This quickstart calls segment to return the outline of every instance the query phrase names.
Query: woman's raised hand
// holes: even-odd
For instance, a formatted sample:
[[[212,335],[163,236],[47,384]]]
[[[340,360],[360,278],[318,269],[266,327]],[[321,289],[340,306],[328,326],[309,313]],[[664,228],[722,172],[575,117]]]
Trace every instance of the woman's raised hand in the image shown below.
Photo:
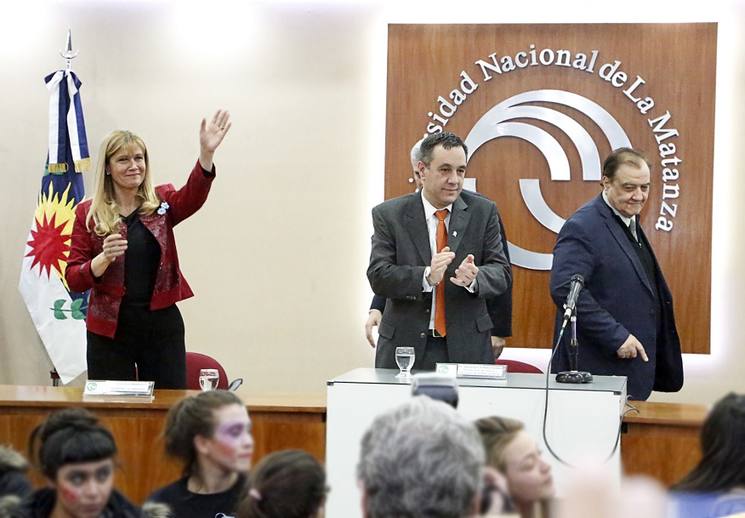
[[[220,144],[230,128],[232,124],[230,121],[230,113],[226,110],[218,110],[209,122],[202,118],[200,129],[200,162],[203,168],[208,171],[212,169],[212,159],[215,151]]]

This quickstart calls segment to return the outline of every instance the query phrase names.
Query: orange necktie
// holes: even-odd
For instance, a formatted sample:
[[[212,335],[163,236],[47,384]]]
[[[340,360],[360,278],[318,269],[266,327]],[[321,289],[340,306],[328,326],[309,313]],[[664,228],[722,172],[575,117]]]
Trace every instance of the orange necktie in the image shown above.
[[[441,336],[446,336],[445,294],[445,284],[444,279],[436,286],[435,299],[435,316],[434,327],[436,332]],[[442,209],[435,212],[438,222],[436,236],[436,247],[438,254],[443,248],[447,246],[447,231],[445,223],[445,219],[449,213],[448,209]]]

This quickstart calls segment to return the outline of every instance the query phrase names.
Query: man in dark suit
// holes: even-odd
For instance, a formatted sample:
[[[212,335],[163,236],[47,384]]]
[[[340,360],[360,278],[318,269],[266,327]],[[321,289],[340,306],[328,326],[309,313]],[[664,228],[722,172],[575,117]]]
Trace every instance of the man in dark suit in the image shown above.
[[[672,296],[650,245],[639,224],[639,215],[647,199],[650,185],[650,163],[641,153],[629,148],[622,148],[613,152],[603,163],[602,193],[581,208],[566,221],[559,234],[555,247],[551,283],[551,295],[557,307],[557,334],[564,312],[563,308],[572,275],[579,274],[584,277],[584,287],[577,302],[577,331],[579,347],[579,368],[600,375],[618,375],[628,377],[627,392],[632,399],[647,400],[652,390],[677,391],[682,387],[683,379],[681,351],[673,313]],[[570,336],[566,333],[552,364],[553,371],[569,370],[567,344]]]
[[[421,144],[421,159],[418,165],[422,186],[421,191],[384,202],[372,210],[374,231],[370,262],[367,273],[373,292],[388,299],[380,326],[375,367],[395,368],[395,346],[413,346],[416,352],[415,369],[431,369],[439,362],[493,363],[494,355],[489,341],[493,324],[487,309],[486,300],[504,292],[511,283],[510,269],[503,252],[495,203],[480,196],[462,191],[466,167],[466,147],[460,138],[451,133],[444,132],[428,136]]]
[[[499,357],[505,345],[505,339],[512,335],[512,283],[510,283],[506,291],[498,296],[487,300],[488,311],[494,325],[491,334],[491,343],[495,358]],[[386,298],[378,295],[374,295],[369,310],[368,317],[365,324],[366,337],[371,347],[375,348],[376,344],[373,334],[373,328],[379,326],[385,308]],[[423,139],[420,139],[412,148],[410,152],[410,159],[412,167],[412,178],[408,181],[416,183],[416,192],[421,191],[421,180],[419,175],[418,164],[420,160],[420,146]],[[499,213],[497,214],[500,230],[503,250],[509,266],[510,260],[508,249],[508,243],[502,218]]]

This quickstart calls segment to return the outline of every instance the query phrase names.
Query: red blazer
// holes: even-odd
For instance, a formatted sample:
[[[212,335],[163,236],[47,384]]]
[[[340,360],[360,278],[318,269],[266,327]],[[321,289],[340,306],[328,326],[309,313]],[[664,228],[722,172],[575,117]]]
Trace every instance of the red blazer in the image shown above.
[[[157,197],[162,201],[161,207],[150,215],[144,215],[140,217],[143,224],[153,235],[160,246],[161,256],[150,305],[151,310],[163,309],[194,294],[180,271],[173,227],[196,212],[206,201],[215,173],[203,170],[198,160],[183,188],[176,190],[172,184],[156,186]],[[86,219],[91,203],[91,199],[77,204],[65,277],[71,291],[83,292],[90,289],[86,323],[88,331],[113,338],[116,332],[120,305],[126,289],[124,285],[125,257],[121,256],[111,264],[100,278],[95,278],[91,271],[91,262],[102,250],[104,237],[96,235],[94,231],[86,229]],[[126,225],[121,225],[119,232],[126,240],[127,234]]]

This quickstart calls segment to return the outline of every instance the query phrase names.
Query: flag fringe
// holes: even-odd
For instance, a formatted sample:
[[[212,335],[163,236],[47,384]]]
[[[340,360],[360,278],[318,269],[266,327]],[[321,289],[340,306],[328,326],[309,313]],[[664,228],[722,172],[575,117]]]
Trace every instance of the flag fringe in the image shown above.
[[[74,161],[75,169],[76,172],[85,172],[89,170],[90,168],[91,163],[91,159],[88,157],[80,159]]]
[[[48,171],[51,173],[63,173],[67,172],[67,164],[65,163],[52,163],[48,164]]]

